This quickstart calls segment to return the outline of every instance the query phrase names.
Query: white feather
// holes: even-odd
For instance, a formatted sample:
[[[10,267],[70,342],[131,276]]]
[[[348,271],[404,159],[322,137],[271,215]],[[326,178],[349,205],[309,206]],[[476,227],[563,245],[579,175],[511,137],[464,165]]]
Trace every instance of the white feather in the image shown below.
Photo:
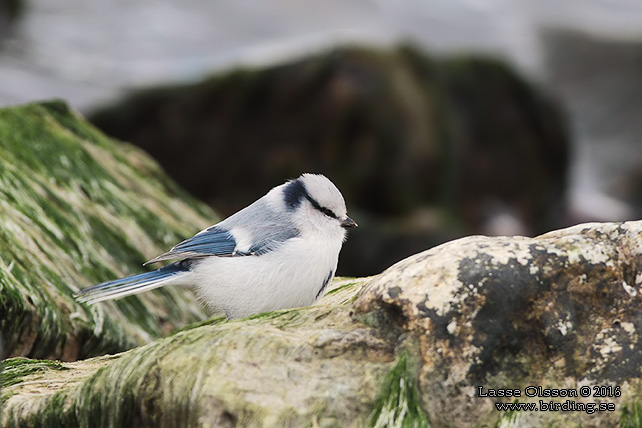
[[[229,318],[237,318],[260,312],[289,308],[308,306],[316,302],[320,290],[329,274],[333,276],[336,269],[343,236],[330,239],[321,233],[310,233],[301,237],[290,239],[277,250],[261,256],[255,256],[220,258],[214,257],[204,259],[193,269],[194,281],[198,296],[215,311],[224,312]]]
[[[243,228],[238,226],[231,229],[230,233],[234,238],[237,244],[234,249],[234,253],[248,253],[253,243],[249,232]]]

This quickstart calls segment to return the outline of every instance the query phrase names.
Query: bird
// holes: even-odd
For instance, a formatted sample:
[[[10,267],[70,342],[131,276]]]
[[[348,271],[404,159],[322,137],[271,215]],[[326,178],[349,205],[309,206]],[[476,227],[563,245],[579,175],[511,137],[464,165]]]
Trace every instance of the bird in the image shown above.
[[[146,262],[143,266],[165,261],[176,260],[156,270],[101,283],[79,291],[75,298],[81,303],[90,304],[123,297],[165,286],[192,286],[201,302],[215,313],[223,313],[230,319],[246,317],[258,313],[309,306],[318,301],[335,275],[340,251],[347,236],[347,230],[358,226],[348,215],[345,202],[341,193],[329,179],[320,174],[305,173],[298,177],[273,188],[261,198],[222,221],[207,228],[174,246],[168,251]]]

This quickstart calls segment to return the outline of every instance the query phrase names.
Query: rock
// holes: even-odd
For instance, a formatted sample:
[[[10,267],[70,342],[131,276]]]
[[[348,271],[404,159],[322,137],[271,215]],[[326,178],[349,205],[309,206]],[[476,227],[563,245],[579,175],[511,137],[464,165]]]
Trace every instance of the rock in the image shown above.
[[[337,280],[317,306],[267,313],[229,322],[219,317],[121,354],[62,364],[25,360],[8,360],[0,401],[5,407],[5,426],[54,424],[65,426],[119,425],[244,426],[488,426],[610,426],[636,423],[642,393],[639,380],[642,358],[638,333],[642,327],[642,221],[623,223],[586,224],[532,238],[475,236],[453,241],[411,257],[372,278]],[[483,396],[501,390],[519,390],[518,403],[538,405],[539,411],[498,411],[495,404],[515,403],[515,397],[494,398]],[[603,403],[605,411],[577,410],[588,403]],[[556,406],[573,406],[575,411],[543,411],[543,406]],[[531,396],[546,393],[578,394],[574,397]]]
[[[195,84],[156,88],[138,92],[89,116],[91,121],[108,134],[135,144],[154,156],[181,185],[225,214],[231,214],[265,193],[264,183],[277,183],[306,171],[322,172],[331,178],[343,192],[351,212],[363,213],[375,220],[361,226],[345,244],[338,271],[342,275],[361,276],[379,273],[395,262],[428,247],[467,234],[490,233],[494,216],[512,215],[522,234],[538,234],[561,226],[569,144],[563,119],[554,103],[505,64],[492,58],[432,58],[412,47],[394,49],[340,48],[281,65],[254,70],[244,69],[223,73]],[[427,208],[440,215],[429,227],[410,230],[390,226]],[[391,239],[398,250],[390,251]]]
[[[4,425],[13,426],[29,420],[36,425],[52,421],[62,426],[280,426],[304,426],[315,421],[318,426],[336,426],[342,422],[353,421],[352,426],[364,426],[380,388],[381,381],[394,364],[394,353],[389,342],[379,337],[374,328],[353,321],[350,314],[353,295],[362,281],[335,282],[322,304],[309,308],[288,310],[256,315],[241,321],[226,322],[223,318],[215,318],[205,325],[184,331],[128,352],[54,367],[43,367],[33,374],[19,375],[42,363],[34,361],[9,360],[8,387],[3,388],[0,402],[5,408]],[[397,370],[408,372],[407,362]]]
[[[355,304],[356,310],[384,330],[414,334],[420,342],[422,363],[418,377],[423,406],[434,426],[447,426],[456,419],[459,426],[475,426],[483,421],[491,426],[504,417],[517,418],[516,426],[556,426],[560,424],[588,426],[607,426],[616,423],[625,405],[635,408],[640,398],[638,389],[642,354],[638,334],[642,327],[642,222],[581,225],[546,234],[534,239],[517,237],[507,238],[469,237],[445,244],[402,261],[370,281]],[[525,396],[529,386],[551,389],[570,389],[578,393],[577,403],[597,402],[614,403],[617,411],[595,412],[498,412],[493,401],[510,402],[514,399],[495,400],[477,396],[480,385],[487,389],[521,389],[521,403],[564,402],[558,399]],[[599,399],[593,387],[619,387],[619,395]],[[581,387],[589,387],[590,397],[580,397]]]
[[[215,218],[209,209],[198,203],[169,180],[154,162],[137,148],[111,140],[72,112],[61,101],[0,109],[0,286],[0,328],[5,356],[21,356],[68,361],[125,350],[165,335],[174,329],[205,318],[207,314],[188,290],[174,288],[92,307],[78,304],[72,297],[73,292],[99,282],[143,271],[142,262],[165,251],[175,243],[214,222]]]

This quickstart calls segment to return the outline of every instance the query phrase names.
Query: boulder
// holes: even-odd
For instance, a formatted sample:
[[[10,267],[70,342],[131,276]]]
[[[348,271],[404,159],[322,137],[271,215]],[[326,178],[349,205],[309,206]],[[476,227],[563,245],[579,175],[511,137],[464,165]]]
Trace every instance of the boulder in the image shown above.
[[[384,330],[413,335],[418,338],[422,363],[417,378],[423,406],[434,426],[449,426],[456,419],[456,426],[492,425],[506,417],[516,426],[607,426],[615,424],[627,409],[637,408],[642,358],[639,336],[642,326],[642,221],[622,223],[586,224],[548,233],[537,238],[473,236],[448,243],[402,261],[374,279],[365,287],[355,305],[355,310]],[[544,411],[540,404],[564,403],[568,400],[578,409],[597,403],[615,406],[612,411],[577,410],[573,411]],[[535,403],[537,411],[497,410],[496,403],[513,403]],[[496,398],[486,395],[489,389],[519,389],[521,396]],[[542,390],[570,390],[568,398],[553,397]]]
[[[635,426],[639,421],[641,393],[639,378],[642,362],[639,333],[642,326],[642,222],[584,224],[533,238],[474,236],[452,241],[406,259],[371,278],[336,280],[321,302],[315,306],[267,313],[232,321],[214,318],[157,341],[120,354],[70,363],[57,363],[20,359],[7,360],[1,396],[5,426],[38,426],[48,424],[64,426],[431,426],[435,427],[528,426]],[[536,406],[518,410],[507,405]]]
[[[77,303],[72,296],[73,292],[96,283],[143,271],[142,263],[215,221],[215,215],[175,185],[149,157],[133,146],[109,139],[68,108],[64,103],[56,101],[0,109],[0,257],[0,330],[4,355],[70,361],[124,350],[166,335],[174,329],[205,318],[207,314],[189,290],[174,288],[91,307]]]

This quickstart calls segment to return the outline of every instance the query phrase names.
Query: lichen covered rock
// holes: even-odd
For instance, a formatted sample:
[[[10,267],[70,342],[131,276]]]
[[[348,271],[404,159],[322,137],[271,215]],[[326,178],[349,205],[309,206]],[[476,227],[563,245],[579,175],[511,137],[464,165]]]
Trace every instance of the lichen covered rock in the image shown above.
[[[573,389],[579,396],[571,399],[579,403],[614,403],[618,411],[590,412],[520,412],[517,426],[565,423],[584,426],[599,426],[617,421],[624,404],[640,396],[636,391],[642,366],[642,348],[639,343],[642,326],[642,221],[619,224],[589,224],[549,233],[534,239],[515,237],[505,238],[471,237],[451,242],[404,260],[377,277],[364,289],[355,308],[384,329],[396,328],[415,335],[420,339],[422,360],[419,383],[423,406],[436,426],[447,425],[456,417],[463,426],[496,420],[499,413],[492,398],[479,397],[479,390],[515,388],[522,390],[519,402],[550,403],[551,397],[527,397],[525,388],[532,386],[548,389]],[[620,395],[611,397],[594,396],[594,386],[620,387]],[[582,386],[589,386],[590,397],[581,397],[579,391]],[[504,398],[501,402],[512,402],[513,398]]]
[[[268,313],[228,322],[218,317],[155,342],[121,354],[52,366],[36,361],[10,361],[10,376],[6,376],[0,401],[5,407],[5,426],[55,424],[66,426],[149,425],[180,426],[435,426],[634,426],[639,420],[641,354],[638,335],[642,325],[642,222],[579,225],[535,238],[509,237],[498,238],[470,237],[448,243],[402,261],[376,277],[337,281],[317,306]],[[498,410],[496,404],[518,403],[537,405],[537,410]],[[490,397],[489,390],[518,389],[521,397]],[[568,405],[575,411],[544,411],[541,405]],[[566,391],[567,397],[537,396],[547,391]],[[604,411],[586,411],[590,403],[607,405]]]
[[[0,109],[0,295],[0,330],[5,356],[22,356],[70,360],[124,350],[165,335],[175,328],[205,318],[207,314],[188,290],[174,288],[93,307],[78,304],[72,297],[73,292],[99,282],[142,271],[142,263],[214,221],[214,215],[175,186],[150,158],[134,147],[110,140],[59,102]]]

